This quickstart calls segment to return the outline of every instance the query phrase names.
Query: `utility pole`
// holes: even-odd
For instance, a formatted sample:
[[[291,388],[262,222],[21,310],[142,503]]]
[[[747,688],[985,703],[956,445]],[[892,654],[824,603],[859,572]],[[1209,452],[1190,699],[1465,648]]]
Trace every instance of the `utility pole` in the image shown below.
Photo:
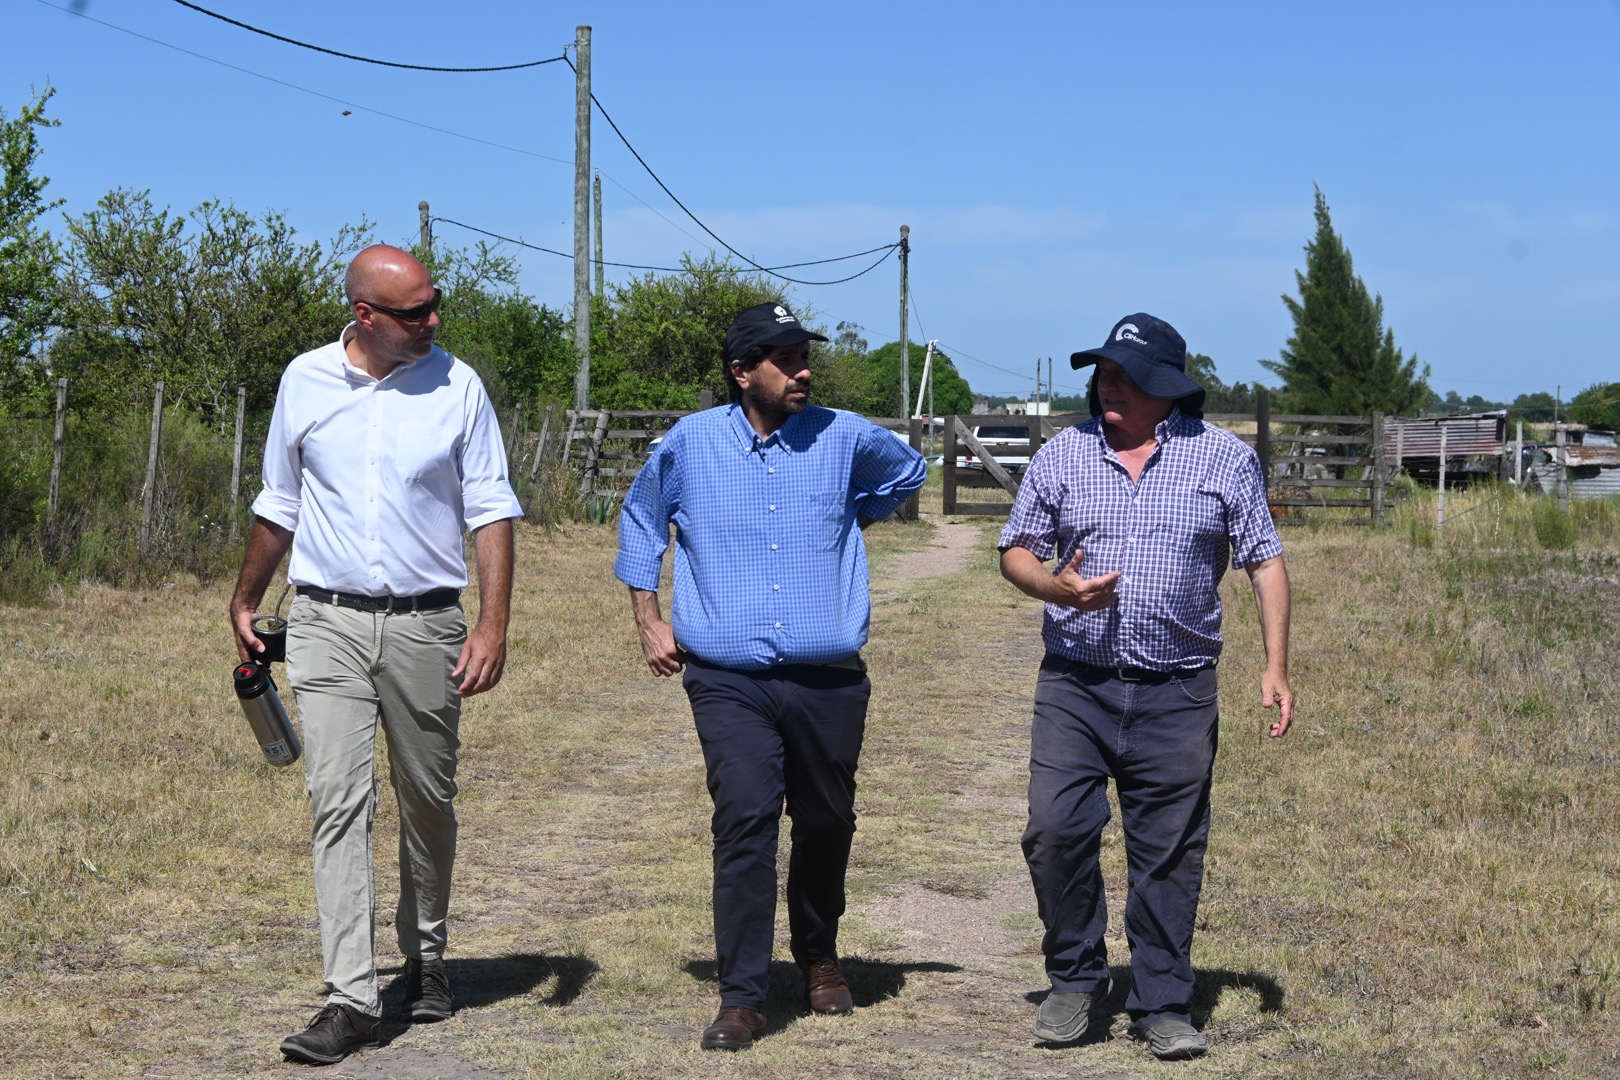
[[[574,243],[574,342],[577,358],[574,400],[574,412],[581,413],[589,408],[590,386],[590,346],[591,312],[590,277],[590,125],[591,115],[590,48],[591,26],[576,26],[576,121]]]
[[[1038,414],[1039,410],[1039,404],[1041,400],[1042,378],[1041,362],[1039,357],[1036,362],[1035,391],[1033,398],[1034,411]]]
[[[604,262],[602,224],[603,216],[601,175],[599,170],[595,170],[593,182],[595,281],[595,293],[598,298],[603,297],[604,287]]]
[[[418,204],[420,223],[420,246],[429,258],[432,254],[432,238],[430,214],[428,201],[422,200]]]
[[[1049,356],[1047,359],[1047,410],[1046,415],[1051,415],[1053,408],[1054,386],[1053,363],[1053,358]]]
[[[901,224],[900,229],[899,256],[900,268],[900,416],[906,416],[909,405],[910,389],[909,366],[908,295],[909,240],[909,225]]]

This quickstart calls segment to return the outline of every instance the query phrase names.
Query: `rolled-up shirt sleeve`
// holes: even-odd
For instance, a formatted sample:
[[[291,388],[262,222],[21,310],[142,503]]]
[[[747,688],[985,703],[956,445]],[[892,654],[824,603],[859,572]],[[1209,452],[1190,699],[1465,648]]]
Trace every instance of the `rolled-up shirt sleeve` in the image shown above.
[[[467,528],[472,531],[495,521],[522,517],[523,511],[510,482],[507,458],[497,419],[490,401],[480,382],[474,380],[469,385],[464,440],[461,453],[463,519]]]
[[[280,384],[266,441],[262,470],[262,489],[251,506],[254,515],[293,532],[297,531],[302,505],[302,457],[284,377]]]
[[[923,486],[927,476],[927,462],[919,452],[887,430],[874,425],[868,425],[869,430],[862,433],[852,471],[855,508],[860,515],[873,520],[885,519]]]
[[[673,430],[637,475],[622,504],[619,528],[619,549],[614,568],[615,578],[632,588],[656,592],[665,553],[669,545],[670,519],[679,508],[679,471],[675,463],[678,436]]]
[[[1271,515],[1265,480],[1257,454],[1250,450],[1238,458],[1231,471],[1234,475],[1225,488],[1231,492],[1228,513],[1228,526],[1232,549],[1232,566],[1241,569],[1281,555],[1283,548],[1275,523]]]
[[[1051,559],[1056,552],[1058,509],[1056,502],[1047,491],[1048,472],[1055,459],[1052,455],[1043,456],[1044,447],[1035,456],[1023,479],[1006,523],[997,543],[1000,550],[1016,546],[1028,550],[1043,562]]]

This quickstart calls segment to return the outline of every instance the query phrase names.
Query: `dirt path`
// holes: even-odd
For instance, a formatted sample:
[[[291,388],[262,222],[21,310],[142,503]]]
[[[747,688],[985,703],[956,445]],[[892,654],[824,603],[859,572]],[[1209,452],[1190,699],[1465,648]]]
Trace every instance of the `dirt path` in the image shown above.
[[[935,535],[929,546],[921,551],[909,553],[900,558],[890,573],[885,576],[887,580],[911,581],[952,574],[965,567],[974,546],[978,541],[984,527],[957,520],[939,518],[934,520]]]

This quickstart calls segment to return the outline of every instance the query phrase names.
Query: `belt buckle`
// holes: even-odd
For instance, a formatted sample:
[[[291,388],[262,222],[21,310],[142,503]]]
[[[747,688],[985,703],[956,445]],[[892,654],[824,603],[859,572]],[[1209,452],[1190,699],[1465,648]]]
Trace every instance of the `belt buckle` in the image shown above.
[[[1139,683],[1143,681],[1142,676],[1143,673],[1141,669],[1133,668],[1122,666],[1116,667],[1116,674],[1119,680],[1126,683]]]

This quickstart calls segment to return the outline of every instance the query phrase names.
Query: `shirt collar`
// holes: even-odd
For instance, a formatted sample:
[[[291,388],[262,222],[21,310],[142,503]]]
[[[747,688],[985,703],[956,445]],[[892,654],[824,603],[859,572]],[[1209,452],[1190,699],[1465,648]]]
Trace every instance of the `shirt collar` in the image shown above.
[[[381,380],[377,379],[368,372],[356,366],[350,361],[347,351],[347,345],[357,334],[357,322],[352,321],[344,327],[339,338],[339,350],[344,371],[348,378],[357,382],[376,384],[390,380],[410,370],[420,363],[421,359],[411,359],[395,365]]]
[[[759,436],[750,423],[740,402],[733,402],[728,407],[731,413],[732,425],[741,445],[747,453],[770,446],[774,442],[789,450],[793,450],[796,430],[803,412],[790,415],[778,429],[768,436]]]

